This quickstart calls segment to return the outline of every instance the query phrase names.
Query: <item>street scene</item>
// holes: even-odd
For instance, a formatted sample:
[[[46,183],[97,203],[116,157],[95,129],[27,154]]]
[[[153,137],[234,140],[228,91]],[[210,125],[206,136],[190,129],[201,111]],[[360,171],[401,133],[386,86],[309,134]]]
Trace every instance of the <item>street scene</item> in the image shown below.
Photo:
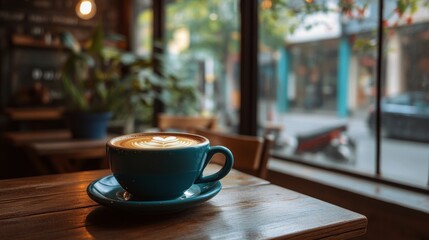
[[[276,155],[301,161],[360,173],[372,176],[376,176],[376,162],[380,162],[380,176],[385,179],[426,188],[429,182],[429,6],[417,1],[410,11],[411,5],[399,5],[394,1],[385,1],[383,20],[382,25],[378,21],[378,5],[375,1],[367,4],[358,1],[346,6],[334,1],[328,1],[320,8],[327,8],[326,12],[302,12],[302,22],[292,31],[286,32],[286,43],[280,47],[273,44],[261,48],[258,116],[261,129],[281,130],[276,142]],[[376,129],[376,100],[380,98],[381,127]],[[381,135],[380,149],[378,150],[375,135],[378,130]],[[266,38],[272,26],[261,25],[262,32],[267,32]],[[377,31],[382,31],[382,40],[376,35]],[[342,7],[343,14],[339,14],[335,9]],[[377,151],[381,153],[377,160]]]
[[[279,116],[279,122],[283,128],[276,151],[277,155],[292,156],[300,158],[304,161],[338,168],[345,169],[367,174],[374,174],[376,165],[375,158],[376,151],[375,144],[375,137],[369,129],[363,116],[351,117],[347,119],[343,119],[333,116],[319,114],[301,113],[291,113]],[[425,186],[428,182],[429,174],[429,143],[410,141],[383,137],[381,144],[381,173],[383,177],[397,181],[415,185]],[[352,159],[337,159],[328,157],[322,151],[314,153],[304,153],[295,155],[293,149],[296,147],[295,136],[342,124],[347,124],[347,129],[346,133],[355,144],[355,150],[352,155]]]

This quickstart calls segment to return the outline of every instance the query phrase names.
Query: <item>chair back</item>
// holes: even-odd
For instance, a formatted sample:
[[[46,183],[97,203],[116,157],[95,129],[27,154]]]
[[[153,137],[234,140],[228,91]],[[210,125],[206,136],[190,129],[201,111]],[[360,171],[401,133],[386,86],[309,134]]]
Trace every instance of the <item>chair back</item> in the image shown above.
[[[234,157],[234,168],[261,178],[267,178],[267,165],[270,155],[270,151],[273,145],[273,138],[270,134],[263,138],[261,137],[232,134],[222,133],[204,129],[195,129],[193,133],[204,136],[209,139],[211,146],[220,145],[224,146],[230,149]],[[212,160],[212,162],[223,164],[223,156],[219,155],[215,155]]]
[[[158,127],[160,131],[165,131],[171,129],[178,130],[191,131],[196,128],[209,129],[216,129],[216,117],[212,116],[183,116],[177,115],[159,114],[158,117]]]

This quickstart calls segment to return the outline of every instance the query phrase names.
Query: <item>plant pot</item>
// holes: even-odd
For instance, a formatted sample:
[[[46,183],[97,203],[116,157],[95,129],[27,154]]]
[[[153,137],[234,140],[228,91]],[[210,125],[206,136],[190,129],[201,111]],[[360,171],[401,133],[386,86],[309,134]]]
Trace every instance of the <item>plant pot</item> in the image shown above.
[[[107,131],[108,123],[112,116],[112,112],[75,112],[71,113],[67,113],[66,115],[72,135],[73,138],[78,139],[102,139],[106,137]]]

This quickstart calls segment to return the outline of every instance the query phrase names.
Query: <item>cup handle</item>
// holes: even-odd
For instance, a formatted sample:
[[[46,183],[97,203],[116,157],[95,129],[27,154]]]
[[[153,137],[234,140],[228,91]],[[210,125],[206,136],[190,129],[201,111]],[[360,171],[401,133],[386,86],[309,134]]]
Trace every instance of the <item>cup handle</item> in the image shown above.
[[[221,179],[227,175],[230,171],[232,168],[234,160],[233,156],[231,152],[228,148],[221,146],[213,146],[208,150],[206,159],[205,160],[203,170],[207,166],[214,154],[219,153],[223,154],[225,157],[225,163],[223,167],[217,172],[213,174],[206,176],[202,176],[202,171],[201,174],[194,183],[202,183],[213,182]]]

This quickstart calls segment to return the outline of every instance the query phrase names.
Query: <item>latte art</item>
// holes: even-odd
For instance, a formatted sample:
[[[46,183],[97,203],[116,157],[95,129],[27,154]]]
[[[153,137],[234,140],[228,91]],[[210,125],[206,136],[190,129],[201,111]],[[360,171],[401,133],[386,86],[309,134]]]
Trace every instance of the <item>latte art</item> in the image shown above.
[[[180,139],[174,136],[169,136],[165,137],[155,136],[156,137],[152,137],[152,139],[144,141],[138,141],[132,142],[132,145],[137,148],[166,148],[181,147],[188,146],[196,144],[198,144],[198,141],[192,140],[194,139],[181,138]]]
[[[188,135],[185,136],[177,134],[159,134],[155,135],[147,134],[141,135],[133,135],[121,137],[112,140],[111,143],[116,146],[132,149],[158,149],[175,148],[186,147],[201,144],[206,140],[200,137]]]

